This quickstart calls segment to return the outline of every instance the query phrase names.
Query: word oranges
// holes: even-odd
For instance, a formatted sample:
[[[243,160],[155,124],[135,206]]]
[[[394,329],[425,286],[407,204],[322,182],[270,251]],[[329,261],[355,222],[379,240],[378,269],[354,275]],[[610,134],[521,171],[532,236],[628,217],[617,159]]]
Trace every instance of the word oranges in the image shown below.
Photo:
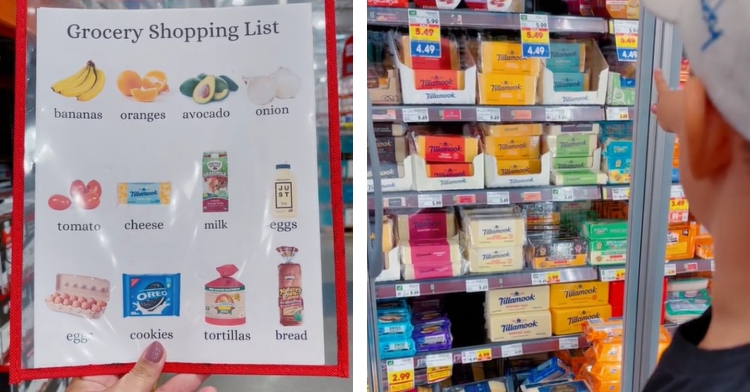
[[[151,102],[155,100],[160,93],[164,93],[169,91],[166,74],[164,72],[156,70],[150,71],[142,77],[136,72],[131,70],[126,70],[119,75],[117,81],[118,90],[125,96],[130,97],[139,102]]]

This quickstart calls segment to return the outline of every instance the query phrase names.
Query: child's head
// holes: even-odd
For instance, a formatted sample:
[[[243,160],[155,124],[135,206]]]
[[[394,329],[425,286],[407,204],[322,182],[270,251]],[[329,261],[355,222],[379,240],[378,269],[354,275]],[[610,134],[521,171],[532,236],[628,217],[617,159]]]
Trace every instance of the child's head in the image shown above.
[[[750,1],[740,0],[644,0],[645,6],[659,17],[679,27],[692,75],[681,93],[669,93],[665,84],[659,90],[660,94],[657,115],[659,122],[665,130],[676,133],[679,142],[680,180],[689,199],[691,212],[711,230],[716,225],[720,209],[733,208],[750,208],[736,202],[741,195],[746,199],[750,191],[750,73],[746,66],[750,61]]]

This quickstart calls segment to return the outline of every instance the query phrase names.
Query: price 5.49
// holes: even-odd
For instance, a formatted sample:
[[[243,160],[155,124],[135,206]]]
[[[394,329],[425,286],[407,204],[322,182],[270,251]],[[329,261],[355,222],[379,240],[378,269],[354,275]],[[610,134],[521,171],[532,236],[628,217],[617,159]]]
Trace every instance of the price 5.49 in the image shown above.
[[[434,35],[435,33],[435,29],[431,28],[424,28],[416,27],[414,31],[416,36],[421,36],[430,37]]]
[[[544,33],[539,31],[527,31],[526,33],[526,37],[530,39],[540,39],[544,37]]]

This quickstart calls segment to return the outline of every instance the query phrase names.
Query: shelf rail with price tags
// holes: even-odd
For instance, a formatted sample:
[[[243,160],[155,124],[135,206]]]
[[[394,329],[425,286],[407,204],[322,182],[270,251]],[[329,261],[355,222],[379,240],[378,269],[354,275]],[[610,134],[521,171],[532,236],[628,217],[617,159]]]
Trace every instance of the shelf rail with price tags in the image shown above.
[[[547,15],[527,14],[520,15],[522,54],[523,58],[549,58],[551,53],[550,48],[549,23]]]
[[[612,32],[615,36],[615,42],[617,53],[618,61],[627,62],[636,62],[638,58],[637,47],[638,49],[638,36],[639,22],[636,20],[612,20]]]
[[[441,37],[439,15],[437,11],[414,9],[410,9],[408,12],[409,36],[410,40],[410,53],[412,57],[441,58],[441,47],[440,43]]]

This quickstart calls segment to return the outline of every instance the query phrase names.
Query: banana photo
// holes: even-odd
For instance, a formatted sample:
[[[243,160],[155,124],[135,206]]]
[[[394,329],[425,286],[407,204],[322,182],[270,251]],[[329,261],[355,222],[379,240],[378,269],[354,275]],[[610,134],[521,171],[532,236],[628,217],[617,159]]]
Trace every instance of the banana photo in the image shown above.
[[[69,98],[75,98],[79,101],[83,102],[91,100],[100,94],[104,87],[106,78],[104,72],[96,67],[93,61],[88,61],[85,66],[72,75],[65,78],[53,84],[51,88],[54,92]]]

